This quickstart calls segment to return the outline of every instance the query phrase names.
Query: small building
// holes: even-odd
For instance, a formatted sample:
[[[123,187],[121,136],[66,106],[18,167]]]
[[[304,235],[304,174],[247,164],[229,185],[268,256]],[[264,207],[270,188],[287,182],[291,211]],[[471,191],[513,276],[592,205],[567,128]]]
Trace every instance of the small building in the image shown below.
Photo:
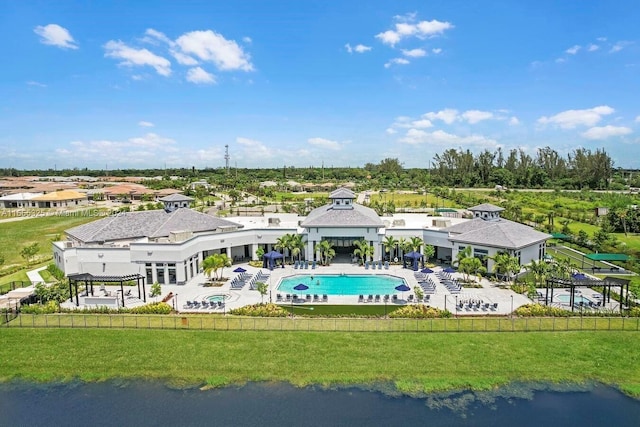
[[[158,199],[159,201],[164,203],[165,207],[165,210],[170,211],[180,208],[188,208],[194,200],[194,198],[180,194],[177,193]]]
[[[609,208],[607,207],[596,207],[594,210],[594,214],[596,217],[600,217],[605,216],[609,213]]]
[[[25,193],[20,193],[8,195],[0,197],[0,207],[7,208],[33,208],[37,207],[37,202],[33,200],[36,197],[43,195],[43,193],[37,193],[23,192]]]
[[[36,202],[38,208],[49,208],[72,207],[87,205],[88,203],[88,195],[72,190],[63,190],[61,191],[56,191],[35,197],[31,200]]]

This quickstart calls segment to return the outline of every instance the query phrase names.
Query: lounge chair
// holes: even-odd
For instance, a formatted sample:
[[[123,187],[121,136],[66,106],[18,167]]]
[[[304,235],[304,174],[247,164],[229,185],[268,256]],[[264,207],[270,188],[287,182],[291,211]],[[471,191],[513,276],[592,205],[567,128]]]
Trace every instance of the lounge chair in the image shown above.
[[[310,302],[312,301],[312,297],[311,294],[307,294],[306,297],[306,301]]]
[[[385,261],[384,266],[385,270],[388,270],[389,268],[389,262],[387,261]]]
[[[373,302],[373,296],[371,293],[369,296],[368,294],[367,302]]]
[[[277,294],[276,300],[278,301],[282,301],[282,296],[281,294]]]
[[[411,302],[415,301],[414,300],[414,295],[412,294],[411,293],[408,297],[408,301]]]
[[[389,301],[390,298],[388,294],[386,295],[384,295],[384,300],[385,302]]]
[[[366,271],[367,270],[369,269],[369,262],[367,261],[366,260],[364,266]]]
[[[286,294],[285,301],[291,301],[291,294]]]
[[[294,269],[298,269],[299,265],[299,261],[297,259],[294,263]]]
[[[379,303],[381,299],[381,296],[379,295],[375,295],[375,302],[378,302]]]
[[[316,260],[312,261],[312,269],[315,269],[316,267],[316,261],[314,261]]]
[[[313,297],[313,301],[316,302],[320,301],[319,295],[318,294],[314,294]]]
[[[322,301],[324,302],[328,302],[328,298],[327,294],[323,294]]]
[[[430,300],[430,295],[425,295],[424,298],[424,302],[429,302]]]
[[[364,295],[359,295],[358,302],[364,302]]]
[[[392,298],[392,299],[394,303],[398,302],[398,295],[394,294]]]
[[[309,263],[308,261],[304,261],[304,269],[308,269],[309,267]]]

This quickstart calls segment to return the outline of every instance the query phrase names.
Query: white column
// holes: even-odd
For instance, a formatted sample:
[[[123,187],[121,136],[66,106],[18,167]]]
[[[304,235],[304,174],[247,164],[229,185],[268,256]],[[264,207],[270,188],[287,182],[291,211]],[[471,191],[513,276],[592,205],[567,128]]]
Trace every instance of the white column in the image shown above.
[[[256,253],[258,246],[258,244],[256,244],[252,243],[251,245],[250,243],[250,248],[251,254],[250,258],[255,261],[256,259],[257,261]]]

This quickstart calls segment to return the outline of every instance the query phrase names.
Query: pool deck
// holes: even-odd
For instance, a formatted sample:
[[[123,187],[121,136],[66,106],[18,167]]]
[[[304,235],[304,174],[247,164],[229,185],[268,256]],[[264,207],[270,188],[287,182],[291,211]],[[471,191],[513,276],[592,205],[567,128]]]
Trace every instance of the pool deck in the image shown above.
[[[276,290],[281,278],[296,275],[350,274],[369,275],[391,275],[403,278],[411,289],[418,285],[413,270],[394,265],[389,266],[390,269],[374,270],[351,264],[335,263],[329,266],[319,266],[315,269],[294,269],[292,265],[272,270],[256,268],[243,263],[224,269],[223,276],[228,278],[224,285],[219,287],[203,287],[208,280],[202,273],[184,285],[162,285],[162,296],[172,293],[176,296],[167,303],[174,305],[179,312],[192,313],[222,313],[238,307],[261,302],[261,294],[256,290],[250,290],[248,283],[241,289],[232,289],[230,281],[239,274],[232,271],[241,266],[248,274],[255,275],[259,270],[270,275],[266,282],[269,286],[269,291],[263,300],[276,302],[277,293],[286,294]],[[436,282],[436,290],[431,296],[428,305],[442,309],[446,308],[456,314],[456,302],[474,300],[492,304],[497,303],[497,309],[459,309],[457,315],[505,315],[522,305],[531,304],[531,300],[510,290],[500,289],[493,283],[485,279],[480,282],[482,288],[464,288],[460,294],[451,294],[445,286],[437,281],[434,274],[430,274]],[[344,296],[328,295],[328,302],[295,302],[296,305],[322,304],[339,305],[377,304],[384,305],[383,303],[358,302],[358,295]],[[213,295],[225,295],[226,303],[224,308],[186,308],[186,301],[202,301]],[[408,304],[404,299],[397,302],[388,302],[392,305],[403,305]],[[314,294],[313,289],[299,294]],[[414,293],[410,291],[403,294],[405,298]],[[459,273],[453,273],[454,277],[462,278]],[[398,298],[402,297],[403,293],[397,292]],[[441,267],[435,267],[435,272],[439,271]]]

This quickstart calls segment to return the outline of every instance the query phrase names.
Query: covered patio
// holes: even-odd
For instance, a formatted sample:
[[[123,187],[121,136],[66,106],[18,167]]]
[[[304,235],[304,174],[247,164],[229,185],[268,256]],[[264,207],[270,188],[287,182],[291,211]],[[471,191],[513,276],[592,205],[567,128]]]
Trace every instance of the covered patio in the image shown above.
[[[138,294],[138,298],[146,303],[146,297],[145,278],[141,274],[97,276],[87,273],[69,275],[69,289],[72,303],[74,294],[76,307],[80,307],[79,290],[79,284],[85,284],[85,296],[84,305],[110,305],[115,302],[117,304],[116,296],[107,295],[105,290],[105,295],[97,296],[94,293],[94,284],[98,283],[103,285],[107,283],[112,284],[120,284],[120,295],[122,307],[125,307],[125,298],[124,283],[136,280]]]

